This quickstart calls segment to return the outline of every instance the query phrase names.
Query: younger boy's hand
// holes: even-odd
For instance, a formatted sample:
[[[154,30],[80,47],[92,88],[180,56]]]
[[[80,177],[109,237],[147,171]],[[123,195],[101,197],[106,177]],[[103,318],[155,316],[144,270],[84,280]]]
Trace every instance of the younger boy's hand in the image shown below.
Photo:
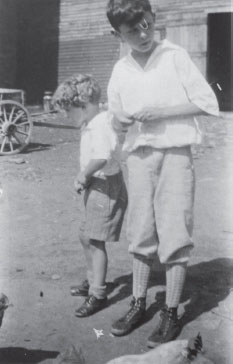
[[[162,108],[156,107],[146,107],[142,109],[134,114],[133,113],[133,118],[140,122],[148,122],[155,121],[161,118],[162,116]]]
[[[128,127],[134,124],[135,120],[132,116],[125,112],[121,110],[116,113],[115,113],[113,121],[113,127],[117,130],[124,132],[126,132],[128,129]]]
[[[86,185],[88,181],[87,178],[83,172],[80,172],[77,177],[77,180],[80,184],[85,186]]]
[[[87,187],[88,183],[88,181],[85,175],[81,172],[77,177],[74,182],[74,187],[77,193],[81,194],[82,191]]]
[[[75,191],[79,194],[81,194],[84,189],[84,186],[81,184],[76,180],[74,181],[74,185]]]

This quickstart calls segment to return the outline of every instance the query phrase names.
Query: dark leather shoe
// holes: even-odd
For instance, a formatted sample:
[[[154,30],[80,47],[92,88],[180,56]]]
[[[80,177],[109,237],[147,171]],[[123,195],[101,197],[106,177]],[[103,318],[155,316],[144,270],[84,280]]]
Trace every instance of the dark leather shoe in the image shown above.
[[[168,308],[166,305],[161,311],[159,321],[155,329],[152,333],[148,339],[147,344],[148,347],[153,348],[159,343],[165,343],[174,340],[179,334],[181,330],[181,325],[180,327],[179,321],[177,317],[177,309],[175,308]]]
[[[84,302],[81,306],[81,307],[76,310],[75,311],[75,316],[78,317],[87,317],[99,311],[107,306],[107,297],[106,297],[102,299],[97,299],[95,296],[91,295],[89,296],[88,296]]]
[[[88,296],[89,288],[89,284],[88,280],[84,280],[80,285],[75,286],[71,286],[70,289],[70,294],[73,296]]]
[[[111,328],[111,333],[117,336],[122,336],[128,333],[140,323],[145,313],[146,303],[146,299],[143,297],[136,300],[133,296],[133,298],[130,304],[130,308],[128,312],[121,318],[113,323],[112,327]]]

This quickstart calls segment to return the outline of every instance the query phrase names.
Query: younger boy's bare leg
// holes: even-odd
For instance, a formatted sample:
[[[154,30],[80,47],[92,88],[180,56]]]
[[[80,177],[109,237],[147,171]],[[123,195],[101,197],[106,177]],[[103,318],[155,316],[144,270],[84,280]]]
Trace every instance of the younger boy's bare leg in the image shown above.
[[[90,287],[90,291],[89,293],[94,295],[97,299],[102,299],[106,297],[106,282],[105,284],[106,278],[107,268],[108,262],[108,258],[105,246],[105,242],[101,241],[94,240],[90,240],[91,252],[92,260],[92,264],[93,280]]]
[[[79,236],[80,242],[83,248],[87,269],[87,273],[86,278],[82,283],[70,287],[70,291],[71,295],[76,296],[88,296],[89,288],[93,278],[92,267],[92,257],[91,252],[90,239],[87,238],[80,232]]]
[[[90,284],[93,279],[92,264],[92,257],[91,250],[90,239],[83,237],[85,236],[80,235],[80,241],[83,248],[84,253],[86,262],[87,270],[87,279],[89,283]]]
[[[83,304],[75,312],[76,317],[86,317],[91,315],[105,307],[107,303],[106,290],[106,282],[105,284],[107,270],[108,260],[107,254],[105,246],[105,242],[101,241],[94,240],[90,240],[90,248],[92,260],[92,267],[93,279],[90,285],[89,295]]]

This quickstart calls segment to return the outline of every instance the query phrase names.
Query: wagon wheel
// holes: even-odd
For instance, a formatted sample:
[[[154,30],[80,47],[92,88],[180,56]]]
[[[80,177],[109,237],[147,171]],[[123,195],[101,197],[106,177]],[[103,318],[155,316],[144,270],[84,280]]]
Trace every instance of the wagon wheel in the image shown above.
[[[24,106],[17,102],[8,100],[2,100],[0,103],[0,155],[5,155],[16,154],[20,152],[28,145],[30,138],[33,124],[31,120],[28,112]]]

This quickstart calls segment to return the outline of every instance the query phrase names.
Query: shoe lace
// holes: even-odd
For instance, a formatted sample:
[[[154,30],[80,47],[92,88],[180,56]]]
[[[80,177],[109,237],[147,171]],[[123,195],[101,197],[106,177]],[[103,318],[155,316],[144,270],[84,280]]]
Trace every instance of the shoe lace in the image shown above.
[[[125,317],[126,322],[127,321],[131,320],[132,317],[139,311],[140,311],[141,308],[140,303],[135,300],[133,300],[130,305],[130,309],[127,313]]]
[[[161,330],[163,331],[163,335],[166,336],[169,331],[169,329],[172,327],[170,326],[175,326],[177,323],[177,318],[176,320],[173,316],[172,318],[172,315],[168,312],[164,314],[163,321],[161,324]]]

